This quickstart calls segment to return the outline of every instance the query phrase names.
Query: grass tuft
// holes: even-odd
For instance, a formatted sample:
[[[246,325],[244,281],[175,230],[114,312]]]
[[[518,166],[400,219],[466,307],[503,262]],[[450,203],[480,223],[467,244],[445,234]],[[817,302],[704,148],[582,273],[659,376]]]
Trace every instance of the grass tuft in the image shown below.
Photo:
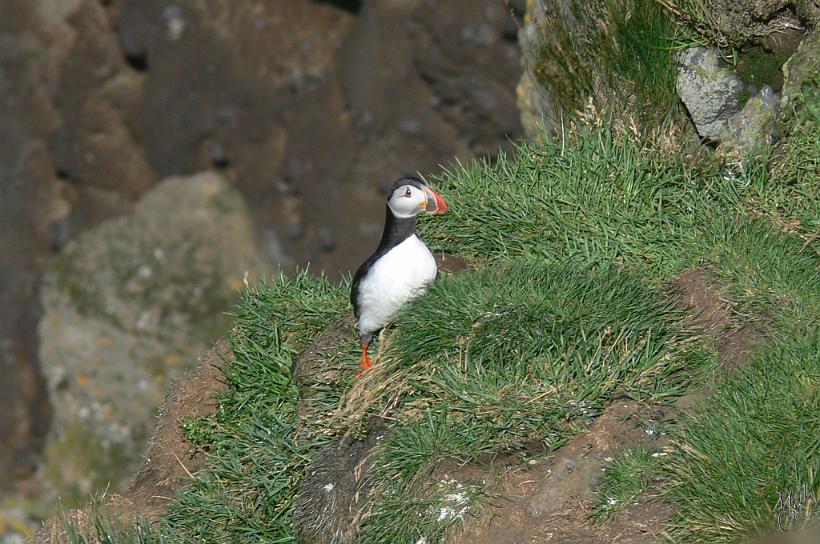
[[[627,451],[616,459],[607,469],[596,499],[592,507],[592,519],[597,522],[611,519],[619,512],[646,491],[652,480],[656,476],[660,462],[662,452],[653,453],[644,448],[636,448]]]
[[[373,413],[387,414],[397,424],[374,456],[373,518],[364,522],[362,542],[406,541],[418,532],[420,520],[430,521],[430,500],[417,501],[428,494],[429,478],[441,461],[456,459],[461,463],[476,461],[482,453],[508,451],[538,444],[546,451],[562,445],[619,394],[650,402],[679,395],[713,368],[714,356],[696,342],[698,336],[682,327],[680,312],[673,309],[661,293],[643,284],[637,277],[606,266],[593,267],[571,262],[552,264],[532,259],[521,259],[437,282],[425,296],[412,302],[399,316],[377,364],[384,376],[402,383],[401,389],[369,387],[385,394],[360,397],[352,412],[359,418],[346,424],[359,429]],[[418,506],[417,517],[394,516],[396,501]],[[428,541],[444,531],[426,531]]]
[[[292,279],[280,276],[272,281],[246,291],[235,314],[236,324],[231,335],[231,344],[237,359],[224,371],[231,388],[220,400],[218,413],[187,425],[188,435],[196,444],[208,448],[210,453],[207,467],[172,506],[164,522],[176,541],[237,542],[294,542],[293,529],[290,514],[295,494],[311,456],[328,440],[326,436],[297,429],[296,410],[299,394],[291,379],[292,360],[318,335],[347,311],[347,289],[332,284],[324,277],[313,277],[303,270]],[[324,394],[338,399],[342,383],[335,389],[326,390]]]
[[[685,542],[735,542],[741,537],[796,528],[818,516],[817,501],[820,497],[820,450],[820,330],[815,324],[806,328],[785,332],[768,343],[762,354],[730,380],[720,386],[715,397],[707,401],[690,421],[681,428],[676,455],[670,458],[666,471],[670,484],[668,496],[679,508],[672,527],[674,536]]]
[[[172,542],[145,520],[139,520],[129,525],[123,525],[106,513],[102,506],[101,498],[94,498],[91,502],[90,520],[81,525],[67,516],[61,508],[60,519],[64,532],[64,538],[58,541],[73,544],[163,544]]]

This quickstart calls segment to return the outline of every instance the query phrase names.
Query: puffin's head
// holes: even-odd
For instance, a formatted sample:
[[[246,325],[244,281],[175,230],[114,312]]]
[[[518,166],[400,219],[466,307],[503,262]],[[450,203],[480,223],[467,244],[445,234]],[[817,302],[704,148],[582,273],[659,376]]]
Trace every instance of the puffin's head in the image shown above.
[[[423,180],[413,177],[406,177],[395,181],[388,197],[387,204],[393,215],[399,218],[407,218],[415,216],[421,212],[425,211],[432,214],[440,214],[447,211],[448,207],[441,195],[426,185]]]

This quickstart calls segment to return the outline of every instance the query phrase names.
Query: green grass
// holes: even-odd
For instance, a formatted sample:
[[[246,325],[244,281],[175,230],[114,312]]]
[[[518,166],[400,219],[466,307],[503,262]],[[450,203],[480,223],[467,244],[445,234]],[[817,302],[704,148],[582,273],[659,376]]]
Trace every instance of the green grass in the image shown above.
[[[482,453],[510,451],[537,444],[545,451],[559,447],[619,394],[654,402],[680,394],[712,368],[713,354],[693,341],[697,337],[680,326],[680,313],[672,309],[662,294],[642,284],[635,276],[605,266],[589,267],[574,263],[550,264],[534,260],[514,260],[504,265],[438,282],[425,296],[413,302],[397,319],[395,333],[390,336],[379,370],[402,383],[401,394],[387,387],[381,396],[371,395],[357,410],[362,424],[370,413],[388,413],[402,424],[394,429],[375,456],[373,515],[364,522],[362,542],[399,542],[418,537],[418,519],[435,522],[436,511],[426,506],[427,519],[395,515],[396,498],[410,501],[424,495],[431,474],[439,462],[454,458],[462,462],[476,461]]]
[[[291,279],[280,277],[244,293],[230,338],[237,359],[224,370],[229,386],[214,415],[184,423],[189,439],[208,453],[207,466],[172,505],[159,532],[172,542],[295,542],[292,507],[305,471],[318,450],[336,433],[364,433],[371,414],[386,414],[392,430],[373,454],[373,487],[359,542],[439,542],[467,516],[480,511],[487,495],[480,481],[453,482],[439,477],[442,462],[480,462],[482,455],[536,447],[549,452],[586,426],[618,394],[649,402],[666,402],[711,378],[715,355],[670,303],[669,284],[676,273],[697,265],[710,271],[735,310],[733,325],[755,321],[787,339],[791,330],[804,330],[805,343],[771,342],[754,372],[721,390],[719,400],[682,432],[680,440],[713,459],[735,455],[733,463],[710,465],[681,446],[669,479],[687,513],[701,512],[690,525],[681,517],[675,530],[685,534],[740,507],[741,525],[732,525],[719,537],[730,540],[756,523],[776,490],[811,484],[806,443],[793,447],[796,436],[778,427],[805,415],[818,390],[805,356],[817,349],[816,330],[808,326],[820,314],[817,247],[804,238],[817,203],[809,197],[790,208],[774,204],[782,198],[795,201],[782,187],[796,179],[806,194],[816,194],[817,178],[801,177],[801,163],[771,173],[753,165],[738,173],[710,160],[665,155],[627,139],[615,139],[605,130],[582,129],[573,140],[520,145],[512,157],[450,168],[439,184],[452,212],[422,221],[423,234],[433,248],[466,256],[477,269],[439,282],[402,312],[379,346],[382,355],[373,371],[353,384],[357,358],[355,334],[325,355],[336,375],[300,393],[290,379],[292,360],[329,326],[348,313],[347,287],[302,273]],[[621,497],[631,496],[643,484],[645,460],[636,453],[619,466]],[[738,506],[701,481],[711,471]],[[309,410],[297,421],[298,401],[309,400]],[[782,470],[761,462],[767,458],[788,461]],[[764,437],[756,448],[739,447],[758,436]],[[729,415],[754,414],[733,424]],[[739,485],[749,474],[753,486]],[[765,503],[752,498],[762,491]]]
[[[645,492],[652,480],[657,475],[661,457],[666,452],[657,452],[653,453],[644,448],[638,448],[628,450],[618,457],[610,466],[606,467],[606,474],[592,508],[592,519],[597,522],[611,519],[624,508]]]
[[[554,262],[570,256],[589,262],[618,262],[637,268],[648,268],[649,275],[664,277],[691,259],[691,250],[700,230],[707,227],[713,187],[725,184],[718,176],[704,177],[684,164],[649,157],[646,149],[624,138],[617,140],[603,130],[585,133],[572,145],[523,145],[512,159],[503,158],[494,165],[457,166],[443,174],[441,184],[451,201],[452,213],[423,223],[425,234],[435,248],[468,257],[509,258],[530,254]],[[715,191],[716,197],[734,199],[735,195]]]
[[[245,292],[235,315],[236,323],[230,339],[237,360],[226,368],[225,375],[231,388],[221,399],[218,413],[188,425],[188,434],[196,444],[209,448],[209,466],[172,506],[164,522],[164,529],[173,541],[244,542],[293,542],[293,531],[290,510],[304,470],[312,455],[328,438],[297,429],[296,410],[299,392],[291,380],[291,361],[320,333],[347,311],[347,293],[345,289],[302,272],[293,279],[279,278]],[[338,401],[338,393],[331,389],[325,393]]]
[[[339,371],[337,380],[311,388],[311,414],[297,427],[295,412],[299,394],[289,377],[292,359],[329,325],[348,312],[345,288],[302,274],[293,280],[280,279],[245,294],[231,339],[238,359],[226,372],[231,387],[214,416],[188,424],[189,437],[210,451],[208,466],[174,504],[163,526],[177,541],[294,542],[291,508],[305,469],[319,448],[336,432],[365,432],[369,415],[386,413],[393,430],[374,454],[374,482],[360,536],[360,542],[439,541],[480,507],[486,497],[478,481],[446,482],[432,477],[443,461],[471,462],[486,454],[528,447],[558,448],[619,394],[662,403],[709,378],[715,356],[686,325],[665,294],[673,274],[692,266],[703,266],[713,273],[738,311],[738,323],[760,314],[768,321],[805,322],[808,309],[816,309],[817,259],[800,238],[783,229],[754,206],[777,191],[777,181],[752,168],[728,177],[719,166],[655,154],[629,140],[614,140],[603,131],[582,131],[575,142],[522,145],[513,157],[451,169],[440,183],[452,212],[423,222],[423,233],[435,248],[460,254],[480,264],[479,270],[438,281],[426,296],[410,304],[385,336],[376,370],[356,389],[351,387],[357,357],[355,333],[327,359]]]
[[[71,544],[165,544],[173,541],[168,540],[145,520],[140,520],[130,525],[124,525],[109,515],[101,506],[102,502],[100,498],[94,498],[91,502],[91,519],[80,526],[74,521],[68,518],[65,512],[61,510],[60,516],[64,537],[60,542],[67,542]]]
[[[156,532],[151,526],[145,523],[136,524],[132,526],[124,527],[118,525],[107,518],[100,517],[94,519],[91,528],[87,525],[79,528],[76,524],[66,521],[65,526],[67,541],[71,544],[163,544],[172,542]]]
[[[785,224],[801,224],[810,229],[809,216],[817,217],[819,178],[804,179],[802,192],[808,196],[801,201],[791,195],[795,208],[779,207],[776,216],[767,212],[777,206],[793,174],[783,173],[775,177],[754,164],[738,173],[710,161],[694,162],[682,157],[666,157],[625,138],[616,140],[601,130],[584,133],[572,145],[536,144],[522,146],[511,160],[503,157],[495,164],[458,165],[443,174],[441,183],[453,213],[422,223],[423,233],[435,249],[479,260],[506,260],[527,255],[551,262],[573,259],[581,263],[611,263],[626,268],[653,285],[661,285],[679,272],[694,265],[706,267],[723,281],[731,299],[749,315],[751,307],[790,305],[806,300],[806,290],[816,278],[817,245],[790,233]]]
[[[812,512],[810,499],[816,503],[820,495],[820,331],[816,324],[805,328],[784,330],[768,343],[762,354],[748,367],[720,386],[715,397],[704,404],[692,420],[687,422],[679,432],[679,448],[666,467],[666,477],[671,481],[667,496],[676,504],[678,511],[672,526],[674,535],[683,542],[734,542],[745,536],[797,527],[813,515],[817,517],[817,508]]]
[[[558,104],[571,113],[584,110],[588,99],[592,98],[598,113],[604,116],[630,114],[640,130],[644,132],[657,129],[682,113],[675,89],[676,72],[674,50],[691,40],[686,28],[675,23],[673,17],[655,0],[632,0],[628,2],[609,0],[596,0],[587,2],[570,2],[565,8],[571,12],[574,25],[567,23],[570,19],[552,7],[545,7],[546,22],[539,38],[540,49],[532,69],[541,86],[548,89]]]

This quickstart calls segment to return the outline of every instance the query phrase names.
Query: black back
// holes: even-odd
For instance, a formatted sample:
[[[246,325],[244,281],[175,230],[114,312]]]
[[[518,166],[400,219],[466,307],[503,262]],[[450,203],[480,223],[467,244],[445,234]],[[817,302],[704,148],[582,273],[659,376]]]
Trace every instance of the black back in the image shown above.
[[[375,251],[358,269],[353,278],[350,299],[354,309],[354,316],[359,317],[358,296],[358,289],[359,285],[377,260],[398,245],[417,232],[417,217],[399,218],[394,215],[389,206],[386,206],[386,218],[383,233],[379,245]],[[412,185],[422,189],[426,184],[422,180],[412,177],[406,177],[395,181],[388,195],[388,201],[396,189],[404,185]]]

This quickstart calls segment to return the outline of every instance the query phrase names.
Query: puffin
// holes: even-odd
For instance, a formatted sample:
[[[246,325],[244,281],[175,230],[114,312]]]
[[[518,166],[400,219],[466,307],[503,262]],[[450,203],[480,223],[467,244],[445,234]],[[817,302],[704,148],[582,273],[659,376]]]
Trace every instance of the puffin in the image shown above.
[[[432,253],[417,233],[417,217],[419,213],[441,214],[448,210],[448,206],[440,194],[428,186],[425,181],[414,177],[404,177],[394,182],[388,195],[386,206],[386,217],[382,237],[374,253],[368,257],[355,273],[352,284],[350,298],[358,324],[362,353],[359,373],[373,366],[368,354],[368,348],[373,335],[389,323],[403,305],[413,298],[424,293],[427,287],[437,276],[437,265]]]

